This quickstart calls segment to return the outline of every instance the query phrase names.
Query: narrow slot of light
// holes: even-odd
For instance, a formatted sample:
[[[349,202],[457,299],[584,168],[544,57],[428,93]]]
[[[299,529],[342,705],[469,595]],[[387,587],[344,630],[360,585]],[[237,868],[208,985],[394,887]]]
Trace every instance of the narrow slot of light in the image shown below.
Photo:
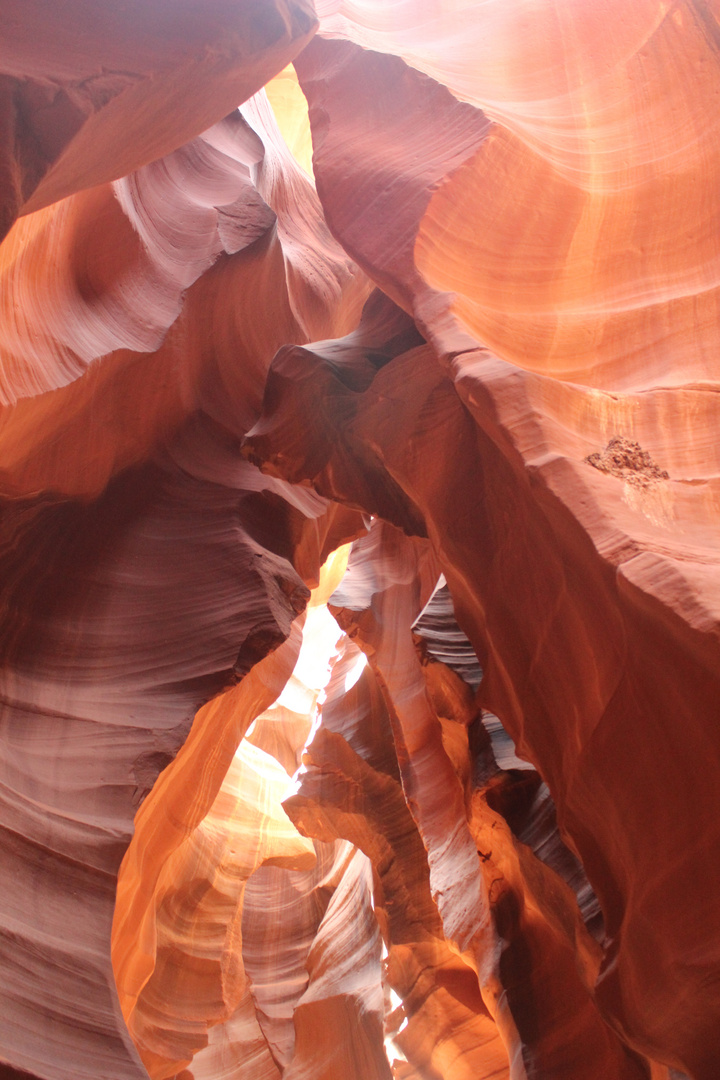
[[[311,744],[320,725],[322,716],[322,711],[321,707],[326,698],[326,693],[323,689],[319,694],[313,711],[312,718],[311,727],[303,747],[303,754],[309,745]],[[302,777],[308,771],[302,763],[290,781],[285,799],[298,793],[302,782]]]
[[[348,672],[345,678],[345,682],[344,686],[345,692],[348,692],[358,681],[361,676],[363,671],[367,664],[367,658],[365,653],[360,653],[357,659]]]

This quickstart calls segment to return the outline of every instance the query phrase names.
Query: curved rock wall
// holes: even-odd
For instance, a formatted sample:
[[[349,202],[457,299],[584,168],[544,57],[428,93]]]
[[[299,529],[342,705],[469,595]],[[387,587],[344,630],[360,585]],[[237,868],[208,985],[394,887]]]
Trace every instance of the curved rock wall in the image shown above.
[[[718,959],[720,592],[718,588],[718,115],[720,8],[700,0],[462,0],[256,0],[98,5],[6,4],[0,26],[0,1071],[45,1080],[223,1080],[240,1074],[247,1080],[490,1080],[716,1080],[720,1066]]]

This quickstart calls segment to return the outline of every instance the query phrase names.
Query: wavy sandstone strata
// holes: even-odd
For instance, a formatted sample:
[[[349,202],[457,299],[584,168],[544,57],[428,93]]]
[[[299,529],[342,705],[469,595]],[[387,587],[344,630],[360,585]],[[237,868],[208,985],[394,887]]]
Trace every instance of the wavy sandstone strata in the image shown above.
[[[720,9],[699,0],[488,0],[315,0],[124,5],[106,10],[76,1],[5,6],[0,59],[0,759],[0,1072],[47,1080],[230,1080],[500,1080],[715,1080],[720,1066],[718,971],[720,611],[718,580],[718,116]]]

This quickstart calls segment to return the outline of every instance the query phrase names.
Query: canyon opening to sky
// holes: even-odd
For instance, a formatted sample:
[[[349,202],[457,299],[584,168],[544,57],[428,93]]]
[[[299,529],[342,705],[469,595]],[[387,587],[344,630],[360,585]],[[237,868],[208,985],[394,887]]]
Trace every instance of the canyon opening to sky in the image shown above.
[[[719,1080],[720,1060],[720,5],[719,0],[394,0],[5,0],[0,7],[0,1080]]]

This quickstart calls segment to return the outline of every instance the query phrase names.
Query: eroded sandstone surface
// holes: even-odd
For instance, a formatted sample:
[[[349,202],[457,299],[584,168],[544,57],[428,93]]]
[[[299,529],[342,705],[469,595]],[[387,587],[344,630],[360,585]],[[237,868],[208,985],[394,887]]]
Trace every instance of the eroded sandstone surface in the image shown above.
[[[0,1077],[62,1080],[716,1080],[720,1072],[720,204],[720,6],[695,0],[219,0],[114,4],[8,2],[0,16]]]

